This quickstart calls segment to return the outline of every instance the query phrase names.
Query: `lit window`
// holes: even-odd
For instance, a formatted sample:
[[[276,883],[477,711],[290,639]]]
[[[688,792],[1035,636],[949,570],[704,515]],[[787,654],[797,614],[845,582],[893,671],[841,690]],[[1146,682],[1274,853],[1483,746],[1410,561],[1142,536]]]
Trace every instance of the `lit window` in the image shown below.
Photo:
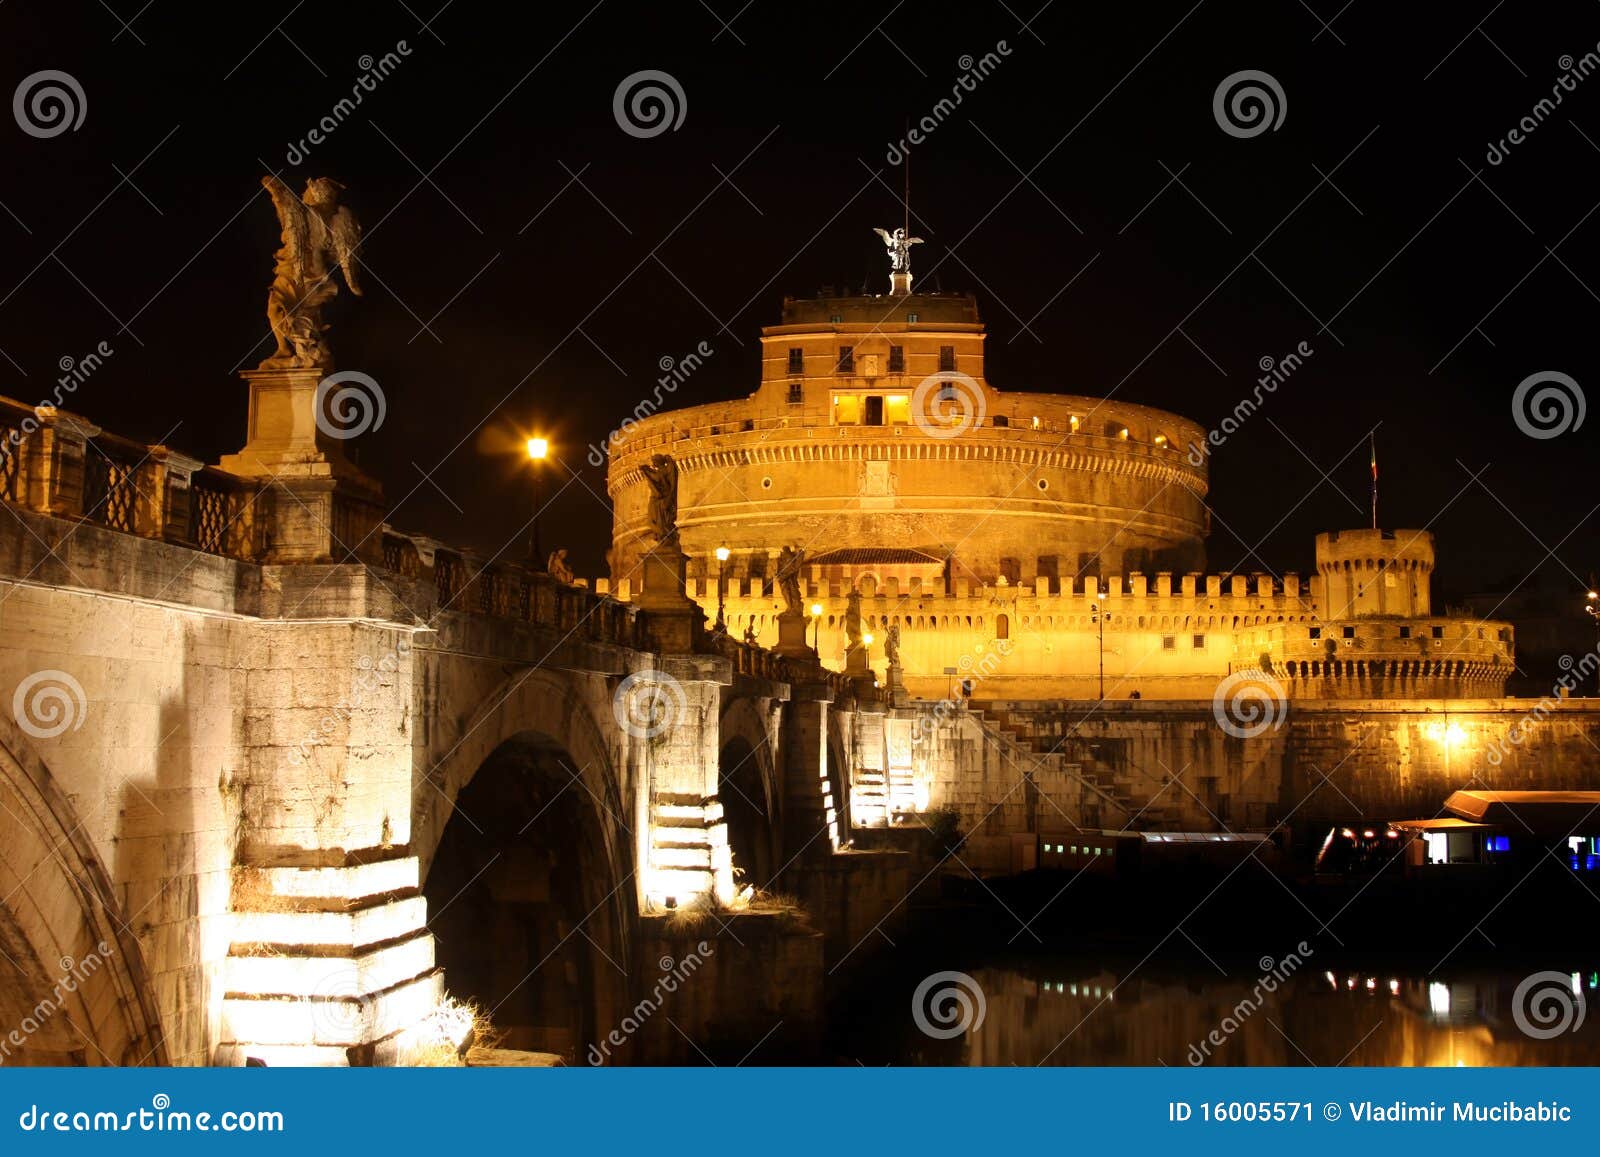
[[[861,423],[861,395],[839,394],[834,396],[834,416],[835,424],[842,425],[855,425]]]
[[[888,395],[885,399],[886,421],[892,425],[907,424],[910,420],[910,399],[908,395]]]
[[[919,322],[919,314],[916,312],[909,312],[907,315],[907,320],[908,324],[913,324]]]

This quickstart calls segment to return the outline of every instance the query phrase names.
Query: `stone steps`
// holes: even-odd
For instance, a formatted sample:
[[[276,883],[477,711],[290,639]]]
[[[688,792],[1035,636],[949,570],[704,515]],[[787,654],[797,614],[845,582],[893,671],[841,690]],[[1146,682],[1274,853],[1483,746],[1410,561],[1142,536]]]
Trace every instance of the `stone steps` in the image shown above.
[[[716,798],[697,799],[674,795],[652,800],[650,860],[646,875],[646,894],[650,902],[661,907],[677,906],[702,895],[715,894],[727,902],[733,895],[732,863],[723,806]]]
[[[381,1055],[398,1054],[406,1032],[430,1015],[443,997],[443,975],[436,965],[434,940],[427,927],[427,904],[420,892],[420,866],[415,856],[349,856],[344,864],[244,866],[236,870],[233,889],[233,935],[223,972],[220,1044],[214,1058],[219,1065],[242,1065],[253,1059],[269,1065],[339,1065],[371,1062]]]

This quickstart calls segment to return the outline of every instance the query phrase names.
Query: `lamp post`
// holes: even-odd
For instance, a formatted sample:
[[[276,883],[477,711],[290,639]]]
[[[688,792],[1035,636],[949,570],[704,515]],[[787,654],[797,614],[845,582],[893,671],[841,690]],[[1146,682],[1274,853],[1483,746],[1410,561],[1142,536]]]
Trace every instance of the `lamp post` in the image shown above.
[[[1595,623],[1597,634],[1597,643],[1596,650],[1600,653],[1600,591],[1591,588],[1587,593],[1584,609]],[[1597,694],[1600,694],[1600,675],[1597,675]]]
[[[541,504],[541,486],[543,465],[549,454],[549,443],[546,438],[536,436],[526,439],[526,453],[532,465],[533,485],[533,511],[530,546],[530,564],[533,570],[544,570],[545,564],[541,550],[539,519]]]
[[[1098,628],[1099,660],[1099,674],[1098,678],[1099,698],[1103,705],[1105,694],[1104,669],[1104,626],[1107,615],[1104,605],[1107,595],[1103,591],[1097,593],[1094,615]]]
[[[720,633],[726,633],[725,608],[724,565],[730,556],[730,550],[726,547],[719,547],[714,551],[718,564],[717,580],[718,586],[718,608],[715,626],[715,630]]]
[[[813,603],[810,608],[814,626],[814,634],[813,647],[820,657],[820,620],[824,609],[820,603]]]

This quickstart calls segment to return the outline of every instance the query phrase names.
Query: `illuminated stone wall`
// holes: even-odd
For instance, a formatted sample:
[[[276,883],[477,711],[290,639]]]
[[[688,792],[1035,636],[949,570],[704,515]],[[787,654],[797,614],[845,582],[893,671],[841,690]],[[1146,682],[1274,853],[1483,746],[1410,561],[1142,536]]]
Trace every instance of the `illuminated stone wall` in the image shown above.
[[[853,776],[852,791],[857,823],[882,824],[885,814],[876,767],[904,774],[916,809],[955,807],[970,841],[962,856],[976,868],[999,873],[1015,870],[1014,837],[1086,829],[1265,830],[1288,818],[1296,832],[1310,832],[1329,824],[1435,816],[1455,790],[1593,790],[1600,782],[1600,707],[1590,701],[1547,702],[1500,699],[1428,704],[1400,701],[1296,701],[1286,706],[1278,725],[1246,740],[1220,729],[1209,705],[1145,701],[1116,703],[1097,713],[1094,703],[1006,703],[975,711],[924,706],[887,713],[883,754]]]

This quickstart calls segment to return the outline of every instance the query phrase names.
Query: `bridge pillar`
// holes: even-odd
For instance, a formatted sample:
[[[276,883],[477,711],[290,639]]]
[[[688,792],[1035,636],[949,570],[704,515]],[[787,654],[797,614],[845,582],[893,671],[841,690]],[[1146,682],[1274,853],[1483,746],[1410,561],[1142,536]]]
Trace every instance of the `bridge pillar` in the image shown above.
[[[412,780],[413,626],[392,621],[394,609],[368,582],[365,568],[265,567],[264,580],[290,609],[305,605],[323,618],[266,621],[242,683],[247,759],[242,773],[225,776],[220,790],[237,801],[239,823],[231,887],[232,933],[226,960],[217,1063],[323,1065],[402,1063],[423,1022],[438,1008],[443,991],[415,856],[411,854]]]
[[[790,854],[813,860],[837,851],[842,841],[839,806],[828,774],[827,745],[828,714],[833,700],[832,688],[825,682],[793,684],[785,721],[783,745],[785,844]]]
[[[733,682],[731,663],[718,655],[658,655],[648,679],[673,715],[672,724],[657,734],[643,734],[650,821],[645,857],[644,889],[647,906],[669,910],[710,894],[725,904],[734,898],[731,854],[719,791],[720,717],[721,688]]]

